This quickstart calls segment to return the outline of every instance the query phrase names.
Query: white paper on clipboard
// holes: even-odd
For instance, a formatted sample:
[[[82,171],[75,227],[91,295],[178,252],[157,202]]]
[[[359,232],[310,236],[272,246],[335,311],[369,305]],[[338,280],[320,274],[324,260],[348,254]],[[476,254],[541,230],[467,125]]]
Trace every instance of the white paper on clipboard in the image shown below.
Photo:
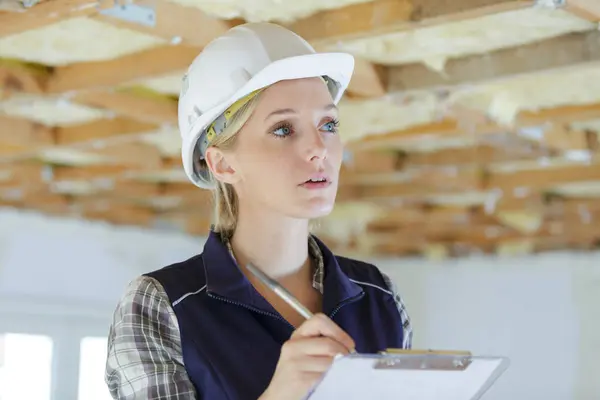
[[[308,397],[311,400],[330,400],[334,399],[355,400],[371,399],[382,400],[479,400],[506,369],[509,363],[508,359],[503,357],[484,357],[423,354],[419,355],[399,354],[374,354],[364,355],[359,354],[342,357],[334,361],[330,369]]]

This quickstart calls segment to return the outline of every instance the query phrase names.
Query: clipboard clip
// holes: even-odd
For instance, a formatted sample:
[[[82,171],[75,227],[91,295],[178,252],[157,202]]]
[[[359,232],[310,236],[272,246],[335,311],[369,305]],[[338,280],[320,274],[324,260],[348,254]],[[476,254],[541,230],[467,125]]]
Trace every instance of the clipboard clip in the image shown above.
[[[373,368],[379,370],[419,370],[442,371],[463,371],[467,369],[472,362],[472,356],[470,352],[462,351],[445,351],[423,350],[388,349],[379,354],[386,356],[375,360]]]

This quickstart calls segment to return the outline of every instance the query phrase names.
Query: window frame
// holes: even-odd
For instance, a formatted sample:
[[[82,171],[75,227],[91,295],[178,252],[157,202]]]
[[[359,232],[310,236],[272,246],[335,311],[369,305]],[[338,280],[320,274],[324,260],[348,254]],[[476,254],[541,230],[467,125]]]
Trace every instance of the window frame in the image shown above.
[[[79,387],[80,355],[81,340],[86,337],[107,337],[112,311],[110,307],[80,306],[74,306],[66,301],[61,304],[50,304],[29,299],[18,299],[6,296],[0,296],[0,333],[7,333],[41,335],[50,337],[53,344],[52,356],[50,400],[78,399]]]

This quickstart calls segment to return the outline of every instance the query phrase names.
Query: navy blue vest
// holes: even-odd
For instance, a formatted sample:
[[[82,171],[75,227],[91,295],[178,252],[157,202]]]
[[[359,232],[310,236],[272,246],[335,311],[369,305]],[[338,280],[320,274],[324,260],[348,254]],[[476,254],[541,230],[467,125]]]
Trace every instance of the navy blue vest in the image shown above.
[[[211,232],[202,253],[187,260],[147,274],[160,282],[166,291],[177,317],[180,328],[184,363],[200,399],[221,400],[256,400],[268,386],[276,366],[282,344],[289,339],[294,329],[254,288],[239,269],[217,234]],[[315,238],[322,252],[325,266],[323,312],[331,318],[354,339],[358,353],[374,353],[390,347],[401,348],[403,340],[402,322],[397,307],[381,274],[377,268],[369,264],[333,255],[323,243]]]

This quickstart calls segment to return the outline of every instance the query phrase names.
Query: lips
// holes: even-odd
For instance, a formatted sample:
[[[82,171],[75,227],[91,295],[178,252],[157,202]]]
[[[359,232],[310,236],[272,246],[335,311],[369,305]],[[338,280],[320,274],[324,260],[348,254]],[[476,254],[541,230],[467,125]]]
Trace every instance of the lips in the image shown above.
[[[318,183],[327,182],[327,179],[325,178],[312,178],[304,182],[307,183]]]
[[[331,185],[331,181],[328,176],[322,173],[318,173],[311,176],[303,183],[299,186],[309,189],[322,189],[327,187]]]
[[[330,181],[330,180],[326,174],[322,173],[316,173],[312,175],[304,182],[304,184],[315,183],[326,183]]]

